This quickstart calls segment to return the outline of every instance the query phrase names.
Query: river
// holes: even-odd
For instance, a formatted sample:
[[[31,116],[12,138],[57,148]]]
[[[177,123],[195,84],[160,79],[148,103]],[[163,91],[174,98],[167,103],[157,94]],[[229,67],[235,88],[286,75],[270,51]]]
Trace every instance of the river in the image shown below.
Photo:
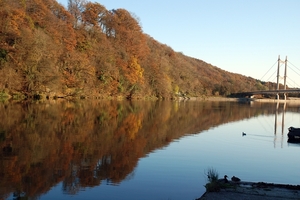
[[[300,164],[299,153],[300,145],[287,142],[287,128],[291,126],[300,127],[300,105],[254,102],[182,101],[92,101],[88,100],[74,101],[57,100],[42,102],[0,103],[1,120],[0,125],[0,144],[2,151],[0,155],[0,199],[72,199],[128,199],[132,200],[149,199],[169,200],[196,199],[205,192],[206,174],[207,170],[213,168],[218,172],[220,178],[225,175],[238,177],[245,181],[259,181],[288,184],[299,184],[300,176],[298,172]]]

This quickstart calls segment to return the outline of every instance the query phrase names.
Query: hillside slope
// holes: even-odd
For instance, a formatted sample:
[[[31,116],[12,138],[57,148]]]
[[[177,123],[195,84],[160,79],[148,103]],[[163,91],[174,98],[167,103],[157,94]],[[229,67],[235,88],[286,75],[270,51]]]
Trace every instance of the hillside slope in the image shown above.
[[[67,10],[54,0],[32,0],[28,1],[10,0],[0,0],[0,97],[10,96],[16,98],[53,98],[57,97],[106,98],[162,98],[166,99],[180,97],[196,97],[216,95],[225,96],[236,92],[265,89],[265,85],[258,80],[238,74],[231,73],[198,59],[189,57],[175,51],[167,45],[162,44],[143,32],[139,22],[134,15],[124,9],[108,10],[102,5],[98,3],[86,2],[82,0],[71,0]]]

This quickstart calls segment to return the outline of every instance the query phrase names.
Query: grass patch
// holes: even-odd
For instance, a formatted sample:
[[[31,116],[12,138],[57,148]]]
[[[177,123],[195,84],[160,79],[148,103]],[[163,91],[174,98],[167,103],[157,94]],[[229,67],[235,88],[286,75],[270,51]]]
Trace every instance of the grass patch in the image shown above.
[[[206,192],[219,192],[221,189],[226,188],[231,188],[232,186],[227,182],[224,181],[226,180],[219,179],[219,175],[216,169],[212,168],[208,168],[208,169],[205,173],[206,178],[207,176],[207,182],[205,186],[206,190]]]
[[[212,168],[208,168],[208,169],[205,173],[205,174],[207,178],[207,182],[205,186],[207,192],[216,192],[220,191],[221,187],[220,188],[220,184],[218,180],[219,179],[219,175],[216,169]]]
[[[207,181],[211,183],[211,182],[215,182],[218,181],[219,177],[219,175],[216,169],[212,168],[208,168],[207,172],[205,172],[206,178],[207,176]]]

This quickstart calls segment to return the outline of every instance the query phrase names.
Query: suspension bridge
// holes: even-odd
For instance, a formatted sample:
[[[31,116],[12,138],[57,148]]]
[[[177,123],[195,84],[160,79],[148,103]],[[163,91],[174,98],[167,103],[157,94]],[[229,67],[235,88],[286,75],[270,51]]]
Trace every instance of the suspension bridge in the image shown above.
[[[300,71],[298,68],[287,60],[287,56],[284,61],[280,59],[280,56],[278,56],[278,59],[274,64],[266,73],[261,79],[262,80],[277,63],[277,72],[276,79],[277,77],[276,85],[276,89],[262,90],[255,91],[243,92],[233,94],[233,96],[240,97],[252,97],[255,95],[276,95],[276,99],[280,98],[279,94],[283,94],[285,101],[287,98],[287,94],[296,93],[300,93],[300,86],[292,88],[290,87],[287,88],[287,83],[292,86],[287,80],[288,76],[287,75],[287,68],[292,69],[292,71],[296,74],[300,76],[300,74],[296,70]],[[280,69],[284,64],[284,72],[283,81],[284,79],[283,87],[280,88],[280,78],[282,78],[280,75]],[[272,75],[266,82],[268,82],[270,78],[274,76],[274,72]],[[295,86],[295,82],[292,80],[293,81]]]

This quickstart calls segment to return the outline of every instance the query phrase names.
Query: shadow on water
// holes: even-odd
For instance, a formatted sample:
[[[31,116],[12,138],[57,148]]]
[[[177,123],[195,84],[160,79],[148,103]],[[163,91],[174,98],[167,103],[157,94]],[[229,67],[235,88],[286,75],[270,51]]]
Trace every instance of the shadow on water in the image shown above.
[[[42,103],[20,103],[0,104],[0,111],[2,118],[0,125],[0,146],[2,151],[0,155],[0,198],[5,198],[12,193],[16,194],[16,198],[21,195],[34,198],[46,193],[52,187],[61,182],[65,194],[76,194],[84,188],[98,186],[102,184],[118,185],[121,181],[131,177],[140,158],[144,157],[151,152],[169,145],[172,141],[176,140],[187,134],[195,134],[223,124],[263,115],[273,115],[276,111],[273,104],[254,104],[230,102],[188,102],[152,101],[84,101],[75,102],[61,101]],[[297,108],[289,107],[291,111],[297,112]]]

